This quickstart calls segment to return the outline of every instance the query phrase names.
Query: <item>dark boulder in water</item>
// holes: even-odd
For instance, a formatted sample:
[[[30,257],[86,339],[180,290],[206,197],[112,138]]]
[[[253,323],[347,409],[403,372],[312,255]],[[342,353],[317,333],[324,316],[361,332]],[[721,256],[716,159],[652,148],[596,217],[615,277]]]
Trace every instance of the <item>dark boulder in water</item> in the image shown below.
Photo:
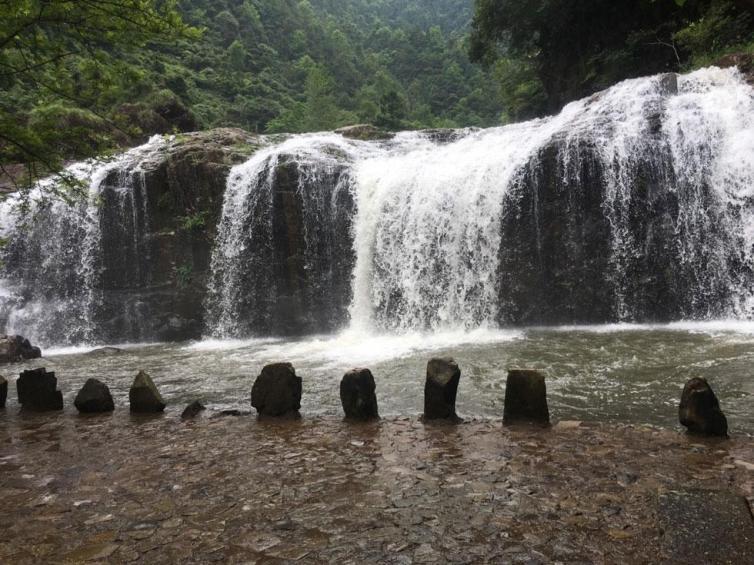
[[[253,385],[251,393],[251,406],[257,410],[259,416],[271,416],[275,417],[291,415],[298,415],[302,393],[302,379],[296,375],[294,367],[289,363],[278,363],[265,366]]]
[[[451,358],[435,358],[428,361],[425,385],[424,402],[424,419],[428,420],[437,419],[443,419],[458,420],[455,408],[457,391],[460,380],[461,372],[456,362]]]
[[[690,433],[714,436],[727,436],[728,429],[727,420],[720,408],[718,399],[706,379],[700,378],[694,378],[685,383],[679,407],[679,422],[687,428]]]
[[[203,411],[207,409],[201,402],[197,400],[188,405],[184,410],[181,415],[181,419],[183,420],[194,419]]]
[[[28,339],[18,335],[5,335],[0,337],[0,362],[8,363],[12,363],[30,359],[36,359],[41,357],[41,348],[32,345]]]
[[[85,355],[96,357],[105,357],[118,355],[124,352],[123,350],[115,347],[108,346],[99,348],[90,351]]]
[[[19,402],[24,410],[36,412],[54,411],[63,409],[63,402],[62,393],[57,390],[57,379],[54,372],[47,372],[43,367],[22,372],[16,383]]]
[[[340,384],[340,396],[342,405],[346,418],[356,420],[370,420],[379,418],[377,400],[375,392],[376,387],[373,375],[369,369],[354,369],[345,374]]]
[[[520,369],[514,369],[509,371],[507,379],[504,407],[504,425],[520,423],[549,426],[549,410],[547,402],[545,377],[540,371]]]
[[[135,378],[134,382],[129,392],[130,410],[134,413],[158,413],[164,411],[166,405],[156,386],[149,375],[145,371],[140,371]]]
[[[75,398],[74,404],[79,412],[88,414],[112,412],[114,409],[114,402],[109,389],[103,382],[93,378],[89,378],[86,382]]]
[[[8,384],[7,380],[2,376],[0,376],[0,408],[4,408],[6,403],[7,396]]]

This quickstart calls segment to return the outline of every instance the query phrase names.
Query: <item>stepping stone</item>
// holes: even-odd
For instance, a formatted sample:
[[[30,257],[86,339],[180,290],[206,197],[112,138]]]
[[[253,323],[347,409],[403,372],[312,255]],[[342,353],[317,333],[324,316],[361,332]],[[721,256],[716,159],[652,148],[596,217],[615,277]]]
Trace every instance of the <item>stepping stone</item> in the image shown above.
[[[373,375],[369,369],[355,369],[345,374],[340,384],[340,396],[342,405],[346,418],[356,420],[371,420],[379,418],[377,400],[375,392],[376,387]]]
[[[296,375],[294,367],[289,363],[278,363],[265,366],[253,384],[251,395],[251,406],[257,410],[259,416],[271,416],[275,417],[291,415],[298,415],[302,393],[302,379]]]
[[[140,371],[135,378],[129,393],[130,411],[134,413],[158,413],[164,411],[166,405],[151,377],[145,371]]]
[[[101,413],[112,412],[114,409],[114,403],[109,388],[102,382],[93,378],[89,378],[86,382],[75,398],[74,404],[80,413]]]
[[[27,370],[21,373],[19,378],[16,382],[19,402],[23,409],[36,412],[55,411],[63,409],[63,401],[62,394],[57,388],[57,379],[54,372],[48,372],[43,368],[36,368],[38,369]]]
[[[687,428],[689,433],[712,436],[727,437],[728,426],[726,417],[721,410],[717,398],[708,382],[702,378],[693,378],[685,384],[679,406],[679,422]]]
[[[459,420],[455,410],[457,391],[461,376],[461,372],[456,362],[451,358],[434,358],[429,361],[427,367],[424,398],[424,413],[423,418],[427,420],[440,419]]]
[[[181,415],[181,419],[185,420],[190,419],[196,418],[200,413],[207,408],[199,401],[194,401],[185,408]]]
[[[545,426],[549,425],[549,411],[547,400],[545,377],[540,371],[521,369],[511,369],[508,374],[506,385],[503,420],[505,425],[520,423],[541,425]]]

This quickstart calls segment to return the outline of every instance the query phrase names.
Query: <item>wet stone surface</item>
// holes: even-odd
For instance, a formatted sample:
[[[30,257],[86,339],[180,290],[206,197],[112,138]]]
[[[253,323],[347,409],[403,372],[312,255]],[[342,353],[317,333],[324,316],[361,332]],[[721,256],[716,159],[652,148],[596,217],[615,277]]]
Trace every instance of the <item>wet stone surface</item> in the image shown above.
[[[696,438],[657,428],[560,422],[551,429],[503,428],[500,421],[468,421],[458,425],[421,423],[417,418],[389,419],[367,424],[347,424],[336,418],[266,421],[247,416],[180,422],[178,414],[135,417],[120,409],[112,415],[77,417],[69,413],[48,415],[0,413],[0,563],[70,562],[147,563],[533,563],[612,563],[683,562],[668,540],[665,493],[682,489],[707,489],[750,501],[754,495],[754,440],[739,435],[727,440]]]

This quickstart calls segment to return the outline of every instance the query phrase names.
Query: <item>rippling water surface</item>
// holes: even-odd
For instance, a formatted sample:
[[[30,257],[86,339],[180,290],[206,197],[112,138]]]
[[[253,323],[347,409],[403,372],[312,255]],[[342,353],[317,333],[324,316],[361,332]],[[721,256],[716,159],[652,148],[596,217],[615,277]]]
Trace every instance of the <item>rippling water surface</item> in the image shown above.
[[[630,325],[509,330],[480,330],[468,333],[445,333],[426,335],[378,336],[350,333],[293,340],[204,341],[195,343],[125,345],[121,354],[106,356],[89,353],[91,348],[47,350],[44,359],[1,369],[5,375],[14,376],[26,366],[44,366],[56,372],[68,406],[87,377],[98,377],[110,385],[119,407],[127,406],[128,386],[139,369],[150,372],[174,412],[199,396],[213,409],[249,409],[249,394],[254,377],[266,363],[290,360],[304,380],[303,414],[340,415],[338,384],[345,370],[362,365],[373,369],[382,415],[415,415],[421,413],[425,366],[430,356],[453,355],[463,371],[458,397],[458,412],[465,416],[502,417],[506,370],[512,367],[538,368],[546,371],[552,418],[649,423],[672,427],[677,425],[676,406],[685,380],[696,375],[708,378],[716,391],[733,431],[754,433],[754,414],[750,408],[754,392],[754,323],[716,322],[645,326]],[[11,410],[16,406],[15,386],[11,386],[8,403]]]

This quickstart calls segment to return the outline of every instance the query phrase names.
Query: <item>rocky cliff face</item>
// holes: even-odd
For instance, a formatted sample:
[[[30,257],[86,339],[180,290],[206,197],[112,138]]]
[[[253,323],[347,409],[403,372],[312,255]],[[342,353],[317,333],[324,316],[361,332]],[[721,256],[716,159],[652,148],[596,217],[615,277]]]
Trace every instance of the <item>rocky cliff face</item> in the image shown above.
[[[381,331],[432,330],[461,327],[660,321],[754,316],[754,203],[750,195],[754,171],[754,93],[745,76],[732,70],[710,69],[683,76],[663,75],[630,81],[567,107],[557,117],[488,130],[407,132],[388,137],[368,129],[298,136],[255,136],[233,128],[156,139],[111,161],[76,165],[70,171],[90,187],[88,201],[69,203],[58,199],[32,198],[31,215],[21,217],[7,201],[1,211],[3,235],[8,238],[0,297],[0,319],[7,333],[20,333],[42,344],[111,342],[315,334],[339,330],[350,324]]]
[[[236,129],[221,129],[206,132],[185,134],[170,139],[165,146],[136,171],[113,170],[108,174],[101,189],[102,261],[101,281],[102,301],[97,313],[102,340],[108,342],[127,340],[178,340],[200,337],[202,330],[202,308],[209,271],[210,256],[222,205],[227,176],[232,166],[243,161],[268,141]],[[123,207],[120,192],[125,184],[135,185],[133,205]],[[133,176],[131,183],[124,183],[123,174]]]

